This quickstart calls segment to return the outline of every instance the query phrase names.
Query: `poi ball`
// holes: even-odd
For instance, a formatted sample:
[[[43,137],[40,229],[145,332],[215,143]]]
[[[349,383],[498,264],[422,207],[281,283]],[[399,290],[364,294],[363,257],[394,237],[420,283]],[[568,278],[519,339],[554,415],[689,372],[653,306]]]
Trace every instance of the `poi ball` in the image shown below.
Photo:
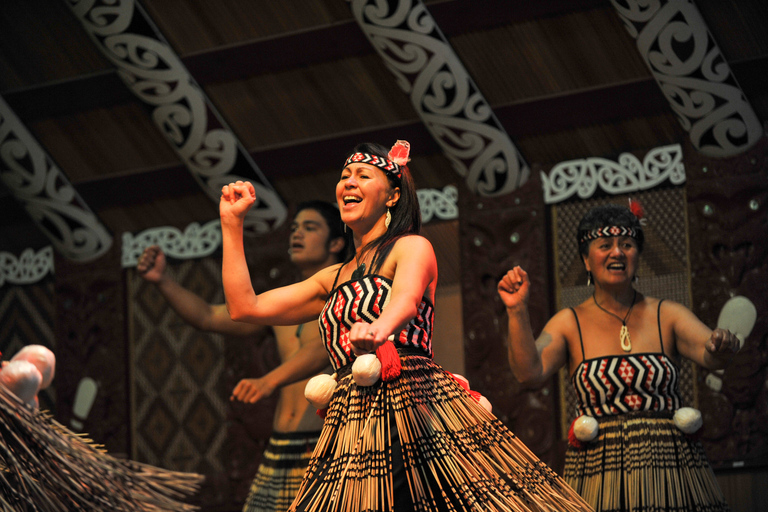
[[[488,399],[484,396],[481,395],[478,401],[478,402],[487,412],[492,413],[492,406]]]
[[[39,389],[46,389],[51,383],[55,373],[55,356],[51,350],[42,345],[26,345],[10,359],[11,361],[22,360],[27,361],[35,365],[42,377],[42,382]]]
[[[14,394],[24,402],[32,407],[36,407],[36,396],[42,381],[42,376],[36,366],[28,361],[19,360],[9,362],[4,366],[0,372],[0,383],[10,390]]]
[[[358,386],[366,387],[371,386],[377,382],[381,375],[381,363],[375,354],[364,354],[364,355],[357,357],[353,363],[352,370],[353,379]]]
[[[306,398],[312,406],[318,409],[324,409],[329,405],[336,387],[337,382],[331,375],[325,374],[319,374],[308,381],[305,387],[304,393]]]
[[[453,374],[453,376],[466,391],[470,391],[470,387],[469,382],[467,378],[459,374]]]
[[[683,407],[674,412],[673,421],[677,428],[686,434],[693,434],[701,428],[703,424],[702,416],[700,411],[694,408],[688,407]]]
[[[579,441],[586,442],[592,441],[597,435],[599,428],[597,420],[591,416],[581,415],[574,421],[573,428],[574,434]]]

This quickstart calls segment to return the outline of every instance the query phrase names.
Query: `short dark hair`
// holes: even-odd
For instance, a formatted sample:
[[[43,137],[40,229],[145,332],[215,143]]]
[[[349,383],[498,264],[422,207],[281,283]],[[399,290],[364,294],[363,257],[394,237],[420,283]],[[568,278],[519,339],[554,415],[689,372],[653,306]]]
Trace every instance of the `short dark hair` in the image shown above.
[[[642,226],[639,220],[632,212],[629,208],[615,204],[606,204],[598,206],[592,208],[584,215],[579,223],[576,235],[580,253],[586,257],[589,252],[589,247],[591,240],[587,240],[581,241],[583,233],[599,228],[607,226],[615,226],[631,228],[637,233],[636,239],[639,253],[643,251],[644,237]]]
[[[329,230],[328,245],[333,240],[341,237],[344,241],[344,247],[336,255],[338,262],[344,262],[350,257],[351,237],[345,232],[338,208],[333,204],[327,201],[319,200],[312,200],[302,202],[297,206],[296,215],[302,211],[310,209],[318,212],[325,220]]]
[[[421,214],[415,185],[409,169],[407,165],[401,167],[401,178],[382,170],[386,176],[391,186],[400,188],[400,197],[397,203],[390,208],[391,221],[387,230],[383,235],[372,241],[367,246],[377,249],[371,265],[371,272],[376,272],[384,262],[396,240],[403,236],[410,234],[419,234],[421,227]],[[367,153],[387,159],[389,150],[381,144],[373,143],[360,143],[346,156],[348,157],[355,153]]]

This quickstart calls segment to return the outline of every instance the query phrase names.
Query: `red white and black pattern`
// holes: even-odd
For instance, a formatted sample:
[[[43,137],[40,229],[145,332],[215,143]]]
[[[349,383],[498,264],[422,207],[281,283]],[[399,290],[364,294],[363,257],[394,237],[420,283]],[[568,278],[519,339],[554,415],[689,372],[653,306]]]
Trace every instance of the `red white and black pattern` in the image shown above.
[[[390,299],[392,281],[381,276],[367,275],[360,279],[347,282],[339,286],[332,292],[321,313],[319,321],[321,335],[332,364],[335,370],[353,361],[355,357],[349,338],[349,331],[354,322],[361,321],[369,323],[377,319]],[[431,339],[434,316],[434,308],[429,302],[422,300],[417,314],[401,332],[396,336],[395,345],[399,347],[417,348],[432,357]]]
[[[635,228],[620,226],[605,226],[586,231],[581,231],[579,234],[579,243],[604,237],[629,236],[627,237],[637,238],[637,232]]]
[[[359,152],[349,156],[345,163],[344,167],[346,167],[352,163],[363,163],[375,166],[392,175],[400,179],[402,175],[401,166],[390,160],[376,155]]]
[[[597,418],[637,411],[676,411],[680,406],[681,401],[678,386],[678,369],[672,361],[662,353],[646,353],[604,357],[582,361],[573,376],[572,380],[579,404],[579,414],[585,414]]]

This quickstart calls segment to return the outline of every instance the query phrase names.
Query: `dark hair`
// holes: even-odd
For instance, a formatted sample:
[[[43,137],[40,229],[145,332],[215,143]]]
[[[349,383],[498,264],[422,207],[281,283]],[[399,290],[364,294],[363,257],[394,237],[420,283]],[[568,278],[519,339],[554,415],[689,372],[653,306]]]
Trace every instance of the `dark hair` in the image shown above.
[[[607,226],[616,226],[630,228],[634,229],[637,234],[636,239],[639,253],[643,251],[644,235],[642,226],[639,220],[632,212],[629,208],[615,204],[607,204],[594,207],[587,212],[582,218],[577,229],[577,241],[579,245],[579,250],[582,255],[587,256],[589,252],[589,247],[591,240],[580,241],[583,233],[599,228]]]
[[[410,172],[407,166],[401,166],[401,178],[381,170],[386,175],[391,187],[400,187],[400,197],[397,203],[390,208],[391,219],[390,224],[386,232],[363,248],[364,252],[376,248],[370,271],[374,273],[378,271],[388,255],[397,239],[407,234],[419,234],[421,227],[421,217],[418,199],[414,182]],[[357,145],[347,156],[357,153],[367,153],[388,159],[389,150],[382,145],[375,143],[363,143]]]
[[[329,235],[327,243],[328,244],[335,239],[341,237],[344,241],[344,245],[341,251],[338,252],[336,256],[338,262],[344,262],[352,257],[350,249],[352,245],[351,240],[351,235],[346,234],[339,212],[338,207],[329,202],[320,200],[313,200],[300,203],[297,208],[296,215],[302,211],[310,209],[316,211],[324,218],[329,229]]]

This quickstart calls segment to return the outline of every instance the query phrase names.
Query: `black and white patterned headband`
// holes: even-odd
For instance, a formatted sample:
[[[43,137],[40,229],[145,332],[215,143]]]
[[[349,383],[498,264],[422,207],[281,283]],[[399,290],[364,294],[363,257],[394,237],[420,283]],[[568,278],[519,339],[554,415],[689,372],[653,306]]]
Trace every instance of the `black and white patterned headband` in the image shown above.
[[[385,172],[399,179],[402,177],[402,169],[408,164],[410,147],[408,141],[398,140],[389,151],[387,159],[376,155],[360,152],[356,152],[349,156],[345,163],[344,168],[353,163],[363,163],[375,166],[381,169]]]
[[[579,234],[579,243],[581,243],[604,237],[628,236],[637,239],[638,237],[637,230],[633,228],[621,226],[605,226],[589,230],[581,231]]]

